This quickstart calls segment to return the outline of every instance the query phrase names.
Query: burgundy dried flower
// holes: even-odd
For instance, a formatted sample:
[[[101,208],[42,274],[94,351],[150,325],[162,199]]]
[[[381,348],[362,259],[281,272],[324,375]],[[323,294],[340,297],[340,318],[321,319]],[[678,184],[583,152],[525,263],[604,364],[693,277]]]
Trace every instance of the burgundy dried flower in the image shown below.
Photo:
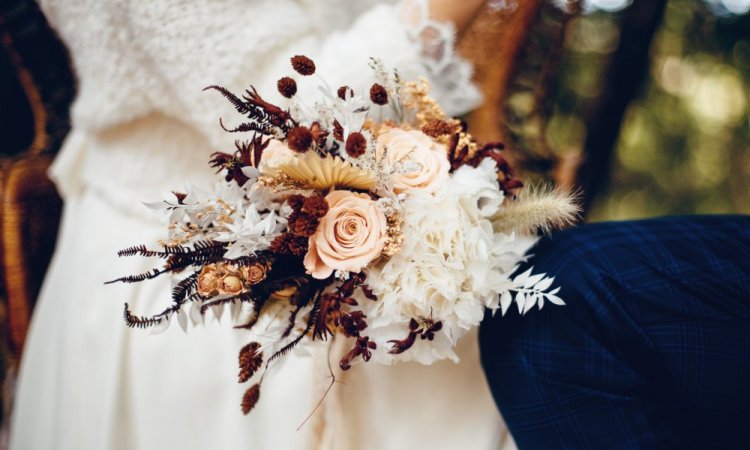
[[[366,317],[362,311],[352,311],[351,313],[342,315],[340,320],[342,328],[346,337],[359,336],[359,333],[367,328],[367,324],[365,320]]]
[[[434,340],[435,333],[441,330],[443,326],[442,322],[440,321],[435,322],[430,319],[428,319],[422,327],[421,339],[425,340],[426,339],[430,341]]]
[[[343,134],[344,130],[341,124],[336,120],[334,120],[333,127],[334,125],[334,130],[333,134],[334,138],[335,139],[339,141],[343,141]]]
[[[402,340],[389,340],[388,343],[393,345],[389,351],[390,354],[399,354],[404,352],[412,347],[416,341],[417,333],[413,331],[410,331],[406,338]]]
[[[300,153],[307,152],[313,143],[313,136],[311,132],[308,128],[302,126],[298,126],[291,129],[287,135],[287,143],[290,149]]]
[[[370,92],[370,98],[372,102],[378,105],[383,105],[387,104],[388,100],[388,95],[386,90],[381,84],[376,83],[371,86]]]
[[[369,341],[369,337],[365,336],[358,337],[354,347],[340,360],[339,365],[341,369],[345,371],[351,369],[351,363],[357,356],[361,356],[365,362],[369,361],[371,357],[371,350],[375,350],[377,346],[375,342]]]
[[[263,360],[263,355],[260,349],[260,344],[256,342],[252,342],[241,348],[239,355],[239,366],[240,370],[238,378],[239,378],[239,383],[243,383],[249,380],[257,371],[261,367]]]
[[[188,194],[174,191],[172,191],[173,195],[177,198],[178,204],[183,205],[184,205],[184,201]]]
[[[318,121],[312,123],[310,130],[312,134],[314,142],[321,147],[325,146],[326,141],[328,137],[329,132],[322,128]]]
[[[300,74],[304,76],[308,76],[314,74],[316,69],[315,63],[309,58],[302,55],[298,55],[291,58],[292,67]]]
[[[367,285],[363,285],[362,284],[361,289],[366,298],[373,301],[377,301],[378,299],[371,288]]]
[[[297,194],[293,194],[295,195],[292,195],[287,198],[287,202],[292,209],[296,211],[300,210],[304,204],[305,198],[303,195]]]
[[[289,229],[297,236],[304,237],[308,237],[314,234],[317,229],[319,222],[318,218],[308,215],[302,215],[297,217],[295,221],[290,223]]]
[[[308,250],[308,237],[302,237],[292,236],[288,244],[288,248],[291,254],[297,256],[302,256],[306,254]]]
[[[295,236],[288,233],[284,233],[276,237],[271,243],[269,247],[271,252],[279,254],[291,254],[289,247],[291,239]]]
[[[392,346],[388,353],[395,354],[400,354],[411,348],[415,343],[417,336],[424,340],[434,341],[435,334],[442,329],[443,325],[441,321],[434,321],[433,319],[429,318],[420,317],[419,320],[412,318],[409,323],[409,332],[406,338],[402,340],[389,340],[388,343],[392,344]]]
[[[259,400],[260,388],[260,384],[255,384],[246,391],[243,397],[241,405],[243,414],[247,415],[255,406]]]
[[[297,236],[292,233],[287,232],[276,237],[270,244],[270,250],[274,253],[285,255],[289,255],[302,256],[308,251],[308,237]]]
[[[338,88],[337,93],[338,97],[342,100],[346,100],[347,95],[348,96],[353,96],[353,90],[348,86],[342,86]]]
[[[284,97],[289,98],[293,97],[297,91],[297,85],[294,79],[288,77],[284,77],[279,79],[277,83],[277,89]]]
[[[355,158],[359,157],[365,153],[367,146],[366,139],[360,132],[354,132],[349,134],[347,138],[345,147],[347,154],[351,157]]]
[[[312,197],[305,198],[300,208],[300,211],[306,214],[316,217],[322,217],[328,212],[329,206],[324,196],[321,195],[311,196]]]

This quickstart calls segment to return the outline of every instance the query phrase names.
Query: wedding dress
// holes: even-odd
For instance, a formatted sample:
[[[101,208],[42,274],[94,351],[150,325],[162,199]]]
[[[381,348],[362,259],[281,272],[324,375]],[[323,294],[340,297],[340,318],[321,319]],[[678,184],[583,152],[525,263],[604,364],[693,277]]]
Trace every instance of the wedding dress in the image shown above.
[[[72,108],[73,129],[50,172],[66,202],[56,252],[37,304],[22,363],[11,432],[12,450],[175,449],[482,449],[515,448],[496,409],[481,370],[475,333],[459,343],[460,365],[445,361],[434,365],[356,366],[337,383],[310,420],[297,430],[322,397],[329,379],[327,369],[308,354],[326,350],[317,345],[284,358],[264,384],[263,397],[250,416],[242,416],[239,404],[246,386],[236,384],[237,352],[249,338],[224,320],[183,331],[176,325],[159,336],[125,327],[121,315],[124,301],[141,314],[155,313],[169,301],[169,279],[130,285],[103,286],[103,281],[149,269],[154,261],[116,258],[116,251],[136,243],[152,244],[165,236],[164,224],[140,202],[158,199],[162,191],[183,187],[186,181],[204,186],[215,176],[206,164],[212,151],[233,149],[234,136],[220,130],[218,119],[232,120],[234,111],[216,94],[201,89],[215,83],[240,92],[251,83],[275,102],[275,80],[292,73],[288,58],[299,53],[312,57],[330,85],[370,86],[369,57],[381,58],[387,67],[398,67],[403,79],[432,78],[435,95],[449,113],[461,113],[475,106],[480,97],[470,81],[471,66],[453,53],[452,35],[445,28],[427,21],[424,1],[406,5],[369,1],[220,0],[207,2],[183,0],[41,0],[41,6],[69,48],[78,78],[78,96]]]

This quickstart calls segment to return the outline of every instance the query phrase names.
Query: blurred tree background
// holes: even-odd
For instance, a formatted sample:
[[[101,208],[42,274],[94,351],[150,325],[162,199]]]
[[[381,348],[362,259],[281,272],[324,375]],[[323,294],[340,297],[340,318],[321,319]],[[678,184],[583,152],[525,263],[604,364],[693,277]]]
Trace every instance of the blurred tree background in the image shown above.
[[[608,128],[603,134],[612,134],[611,161],[596,162],[585,170],[603,177],[587,217],[592,221],[629,219],[671,214],[750,212],[750,34],[750,0],[591,0],[582,2],[558,2],[555,9],[578,8],[565,29],[554,78],[550,81],[542,121],[520,120],[510,124],[516,146],[543,153],[549,151],[565,163],[578,165],[584,148],[595,155],[606,154],[606,135],[603,145],[597,135],[598,127]],[[520,90],[508,103],[516,117],[529,117],[535,109],[532,90]],[[620,129],[612,131],[606,117],[614,115],[601,105],[604,98],[628,97],[622,104]],[[620,44],[648,40],[650,25],[654,32],[649,51],[642,51],[645,61],[637,60]],[[548,12],[553,21],[560,22],[559,14]],[[640,66],[644,78],[638,81]]]

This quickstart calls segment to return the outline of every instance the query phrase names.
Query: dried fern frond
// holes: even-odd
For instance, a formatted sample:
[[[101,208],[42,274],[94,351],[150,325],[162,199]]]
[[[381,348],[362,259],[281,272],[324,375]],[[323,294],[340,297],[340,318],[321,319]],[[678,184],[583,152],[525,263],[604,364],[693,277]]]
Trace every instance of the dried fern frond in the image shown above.
[[[506,233],[535,234],[539,231],[546,234],[573,224],[579,219],[580,208],[577,202],[578,194],[557,188],[543,187],[529,187],[520,191],[516,198],[512,200],[508,199],[503,206],[491,219],[495,232]]]
[[[153,279],[165,273],[169,272],[172,268],[167,268],[163,269],[153,269],[148,272],[142,273],[140,274],[121,277],[110,281],[104,282],[105,285],[109,284],[120,283],[134,283],[141,282],[146,280]]]
[[[194,273],[178,282],[172,291],[172,299],[175,304],[181,304],[192,294],[193,294],[197,286],[197,282],[199,274],[199,272],[194,272]]]

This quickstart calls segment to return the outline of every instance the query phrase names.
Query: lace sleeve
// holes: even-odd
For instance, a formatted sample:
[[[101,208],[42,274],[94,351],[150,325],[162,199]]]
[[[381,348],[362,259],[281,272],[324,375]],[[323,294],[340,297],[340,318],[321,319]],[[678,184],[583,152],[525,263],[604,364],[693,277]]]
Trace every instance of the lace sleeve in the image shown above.
[[[407,29],[409,38],[418,48],[426,71],[433,84],[433,94],[441,103],[446,112],[454,115],[464,113],[476,107],[481,101],[481,94],[472,81],[473,68],[471,64],[460,56],[455,50],[456,32],[452,23],[436,21],[430,18],[428,0],[404,0],[400,9],[400,16]]]
[[[150,89],[150,100],[156,109],[168,115],[180,114],[180,119],[200,130],[215,148],[231,148],[235,136],[225,133],[217,125],[217,117],[234,118],[232,107],[217,95],[201,91],[207,85],[216,84],[241,92],[251,83],[271,101],[285,101],[276,92],[276,80],[283,76],[293,76],[289,62],[290,56],[301,54],[309,56],[315,61],[321,76],[334,87],[347,84],[354,88],[367,89],[375,79],[369,65],[371,57],[381,59],[386,67],[397,68],[404,79],[413,80],[427,76],[433,87],[432,93],[449,115],[461,115],[481,103],[481,95],[471,79],[473,66],[454,52],[455,35],[452,25],[430,21],[426,0],[412,0],[378,4],[362,12],[348,1],[334,2],[348,19],[346,26],[326,28],[314,27],[305,3],[291,0],[259,0],[248,7],[243,0],[232,0],[232,6],[215,6],[214,2],[186,2],[181,9],[170,9],[157,15],[151,10],[135,11],[132,16],[133,35],[138,37],[129,47],[136,47],[146,69],[160,78],[160,89]]]

